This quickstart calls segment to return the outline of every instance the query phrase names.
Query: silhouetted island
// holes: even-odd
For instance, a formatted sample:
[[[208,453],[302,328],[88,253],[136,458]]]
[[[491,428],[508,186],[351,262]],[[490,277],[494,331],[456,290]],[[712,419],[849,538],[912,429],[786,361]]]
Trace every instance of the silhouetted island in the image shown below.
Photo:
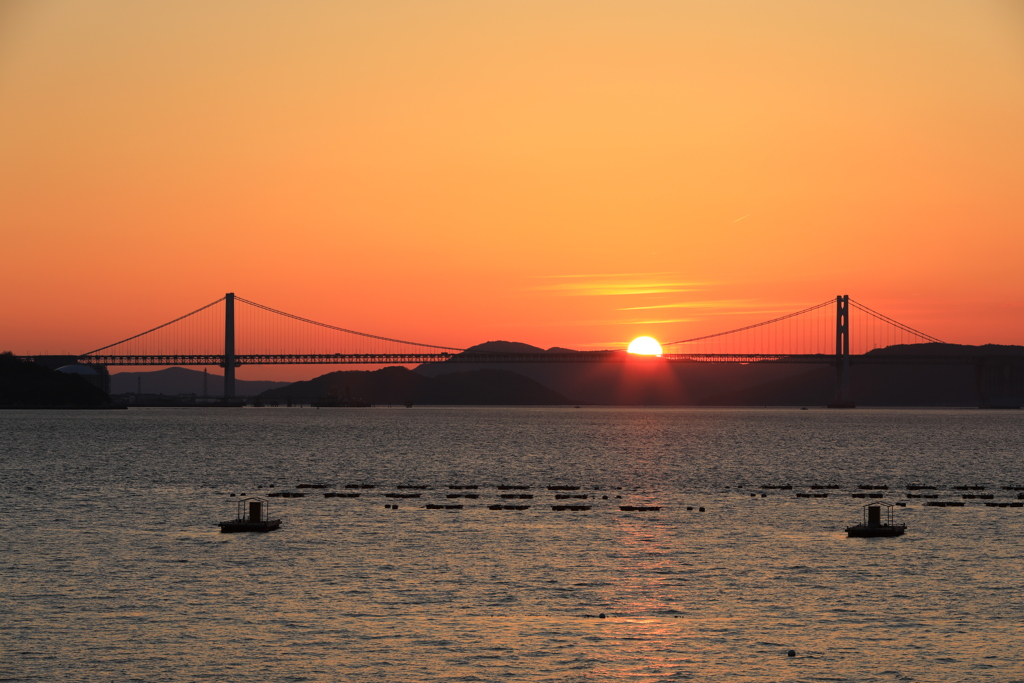
[[[91,383],[81,375],[53,370],[36,363],[18,359],[10,352],[0,353],[0,408],[52,409],[57,408],[91,409],[115,407],[110,398],[104,391]]]

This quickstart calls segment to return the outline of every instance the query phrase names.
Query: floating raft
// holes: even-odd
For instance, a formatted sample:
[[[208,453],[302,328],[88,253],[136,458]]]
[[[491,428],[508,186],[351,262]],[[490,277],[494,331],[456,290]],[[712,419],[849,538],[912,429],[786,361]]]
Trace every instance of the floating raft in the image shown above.
[[[282,523],[280,519],[269,520],[267,502],[262,499],[253,497],[238,501],[237,508],[237,516],[235,520],[223,521],[218,524],[222,533],[250,532],[267,532],[278,529]]]
[[[849,537],[892,537],[904,535],[906,528],[906,524],[894,524],[893,519],[893,505],[884,505],[887,509],[887,522],[883,523],[881,517],[881,505],[871,504],[863,507],[864,513],[864,523],[845,528]]]

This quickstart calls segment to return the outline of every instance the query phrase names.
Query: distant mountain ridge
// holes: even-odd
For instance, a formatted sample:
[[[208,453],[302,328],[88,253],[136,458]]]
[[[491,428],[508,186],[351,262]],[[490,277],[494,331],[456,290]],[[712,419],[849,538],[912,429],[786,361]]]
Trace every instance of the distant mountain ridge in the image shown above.
[[[188,394],[203,395],[204,372],[180,367],[172,367],[156,371],[144,372],[122,372],[111,375],[111,395],[139,393],[141,379],[141,393],[174,396]],[[289,382],[240,380],[236,379],[236,396],[255,396],[266,390],[286,386]],[[207,394],[212,397],[219,397],[223,395],[223,375],[207,373]]]
[[[449,373],[436,377],[428,377],[403,367],[389,367],[372,371],[336,371],[310,380],[263,392],[260,399],[304,401],[326,397],[348,398],[376,404],[479,405],[564,405],[572,403],[568,398],[528,378],[507,369],[481,369]]]

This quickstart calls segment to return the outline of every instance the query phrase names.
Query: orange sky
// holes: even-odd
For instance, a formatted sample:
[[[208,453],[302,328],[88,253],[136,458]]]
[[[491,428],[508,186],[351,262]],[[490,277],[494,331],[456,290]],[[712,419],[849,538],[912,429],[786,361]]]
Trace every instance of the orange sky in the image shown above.
[[[85,351],[127,337],[212,301],[227,291],[299,315],[371,333],[460,347],[494,338],[584,348],[621,344],[640,334],[674,340],[755,322],[842,294],[947,341],[1024,343],[1024,10],[1018,1],[952,0],[825,2],[814,0],[510,1],[180,2],[5,0],[0,3],[0,223],[3,239],[0,347],[20,353]]]

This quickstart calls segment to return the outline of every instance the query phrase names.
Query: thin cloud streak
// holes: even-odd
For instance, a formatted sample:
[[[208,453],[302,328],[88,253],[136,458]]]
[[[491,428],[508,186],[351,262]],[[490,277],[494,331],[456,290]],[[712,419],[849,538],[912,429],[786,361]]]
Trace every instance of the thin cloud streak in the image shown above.
[[[647,321],[631,319],[629,320],[594,320],[572,321],[560,321],[547,323],[543,326],[550,327],[555,327],[572,326],[576,327],[595,326],[617,326],[674,323],[683,323],[696,322],[696,319],[690,318],[677,319],[654,321]]]
[[[690,293],[707,287],[709,283],[688,281],[681,281],[673,277],[680,274],[670,271],[656,271],[652,272],[597,274],[567,274],[538,276],[550,280],[564,280],[548,284],[542,284],[529,288],[533,291],[543,291],[560,293],[569,296],[641,296]]]
[[[597,279],[604,278],[631,277],[645,277],[669,275],[675,274],[673,271],[652,271],[650,272],[620,273],[576,274],[567,274],[545,275],[535,276],[541,278],[549,278],[553,279],[560,278],[568,279],[591,278]]]
[[[619,308],[620,311],[660,309],[679,308],[692,308],[696,309],[711,308],[721,308],[730,307],[735,308],[752,306],[752,300],[714,300],[710,301],[688,302],[680,302],[665,304]]]
[[[695,283],[681,282],[647,282],[643,283],[565,283],[534,287],[533,290],[559,292],[567,295],[588,296],[616,296],[687,293],[697,291]]]
[[[620,308],[616,310],[625,311],[676,308],[689,309],[700,309],[708,315],[748,315],[786,313],[792,313],[807,307],[806,303],[784,304],[773,303],[760,306],[751,300],[724,300],[720,301],[694,302],[685,302],[645,306]]]

